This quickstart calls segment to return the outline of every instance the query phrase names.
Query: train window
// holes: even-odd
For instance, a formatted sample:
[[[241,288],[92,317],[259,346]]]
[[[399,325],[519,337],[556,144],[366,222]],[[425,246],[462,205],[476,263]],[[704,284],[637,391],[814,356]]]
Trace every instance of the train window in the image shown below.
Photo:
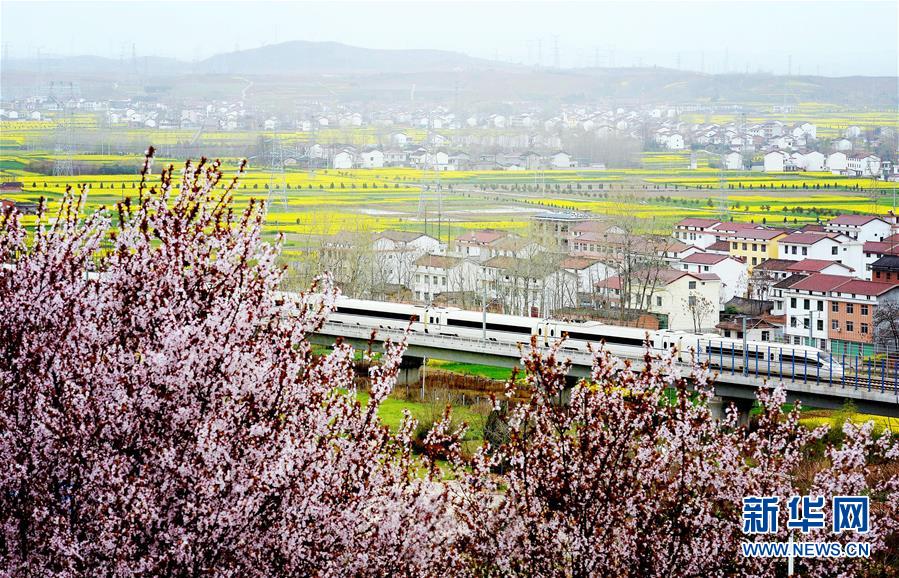
[[[351,308],[343,306],[338,306],[335,311],[335,313],[341,314],[361,316],[386,319],[394,319],[404,321],[409,321],[418,322],[421,318],[416,314],[378,311],[374,311],[363,309]]]
[[[576,332],[568,332],[569,338],[591,342],[598,342],[603,340],[607,343],[612,344],[616,344],[629,345],[641,347],[644,345],[644,340],[613,335],[599,335]]]
[[[487,329],[493,331],[498,331],[514,333],[529,334],[531,333],[531,328],[516,326],[487,322]],[[450,326],[465,327],[479,329],[483,327],[482,321],[473,321],[457,319],[448,319],[446,324]]]

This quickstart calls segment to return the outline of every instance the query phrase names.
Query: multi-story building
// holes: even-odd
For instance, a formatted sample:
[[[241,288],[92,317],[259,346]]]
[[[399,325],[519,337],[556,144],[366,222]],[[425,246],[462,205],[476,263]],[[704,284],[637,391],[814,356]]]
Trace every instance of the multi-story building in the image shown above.
[[[747,265],[750,271],[761,262],[778,257],[778,242],[788,236],[785,231],[773,229],[745,229],[733,233],[726,239],[730,244],[730,255],[742,259]]]
[[[748,279],[748,272],[746,263],[739,258],[711,253],[694,253],[680,260],[679,265],[682,270],[697,274],[710,273],[717,275],[721,281],[720,286],[719,305],[722,310],[725,304],[735,296],[742,297],[746,294]]]
[[[705,248],[712,244],[717,240],[714,226],[721,224],[721,220],[713,219],[691,217],[682,220],[675,224],[673,236],[685,243],[703,248]]]
[[[827,350],[829,334],[829,292],[849,281],[846,277],[837,275],[815,274],[800,279],[784,288],[783,295],[785,314],[784,336],[793,345],[805,345]]]
[[[813,259],[838,262],[853,269],[856,275],[867,276],[863,247],[863,243],[840,233],[829,232],[806,231],[793,233],[779,240],[779,258],[797,261],[808,259]]]
[[[680,270],[664,268],[660,270],[646,270],[644,275],[634,274],[630,284],[630,295],[624,295],[622,291],[622,279],[618,274],[596,284],[599,291],[604,294],[604,301],[608,306],[647,310],[659,318],[660,327],[676,330],[704,332],[713,330],[719,319],[719,310],[717,304],[720,292],[720,280],[717,275],[708,273],[698,274]]]
[[[425,303],[430,303],[438,295],[446,293],[472,293],[478,290],[479,267],[474,262],[457,257],[427,254],[420,257],[414,261],[414,271],[411,287],[414,298]]]
[[[838,216],[826,223],[825,230],[829,232],[841,233],[853,239],[864,242],[871,241],[882,241],[892,234],[892,225],[885,220],[879,217],[872,215],[858,215],[848,214]]]
[[[869,266],[870,276],[873,281],[899,284],[899,255],[884,255],[879,258]]]
[[[853,279],[840,284],[829,291],[829,318],[830,322],[828,334],[831,352],[838,356],[871,355],[874,351],[876,326],[874,317],[877,307],[888,302],[899,303],[899,284]]]

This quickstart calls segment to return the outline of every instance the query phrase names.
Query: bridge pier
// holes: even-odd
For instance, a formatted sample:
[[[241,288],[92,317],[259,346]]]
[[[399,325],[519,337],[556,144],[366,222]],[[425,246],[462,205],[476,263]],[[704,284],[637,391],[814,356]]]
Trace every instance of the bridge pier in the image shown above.
[[[422,369],[424,362],[424,358],[414,357],[404,355],[401,361],[400,368],[397,377],[396,386],[419,386],[421,383],[422,373]]]
[[[707,404],[713,418],[720,421],[726,417],[726,409],[732,404],[736,407],[738,414],[738,425],[748,425],[750,420],[750,412],[754,404],[753,400],[741,398],[718,396],[717,395],[710,398]]]

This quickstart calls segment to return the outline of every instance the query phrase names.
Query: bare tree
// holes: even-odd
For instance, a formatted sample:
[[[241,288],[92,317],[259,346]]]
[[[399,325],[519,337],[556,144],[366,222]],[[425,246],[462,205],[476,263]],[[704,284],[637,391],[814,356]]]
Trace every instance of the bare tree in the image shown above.
[[[691,316],[693,323],[695,333],[700,333],[703,328],[703,320],[708,316],[719,310],[717,304],[699,294],[691,294],[688,299],[683,300],[683,304]]]
[[[895,302],[885,302],[876,306],[873,318],[875,343],[895,351],[899,351],[899,303]]]

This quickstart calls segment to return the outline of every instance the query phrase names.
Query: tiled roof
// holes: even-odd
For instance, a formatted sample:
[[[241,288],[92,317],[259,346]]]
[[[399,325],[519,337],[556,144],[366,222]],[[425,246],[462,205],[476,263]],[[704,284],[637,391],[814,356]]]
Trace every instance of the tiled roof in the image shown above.
[[[708,265],[716,264],[729,258],[729,256],[715,253],[694,253],[680,260],[682,263]]]
[[[830,266],[834,265],[843,267],[850,271],[855,270],[839,262],[821,259],[805,259],[801,261],[795,262],[787,268],[788,271],[799,272],[819,272]]]
[[[822,274],[813,274],[798,282],[790,286],[790,289],[814,292],[825,292],[830,291],[848,282],[847,277],[838,275]]]
[[[899,271],[899,255],[886,255],[879,258],[870,265],[872,270],[880,270]]]
[[[829,233],[807,232],[799,232],[797,233],[793,233],[780,240],[780,243],[785,244],[812,245],[826,239],[835,239],[840,233]]]
[[[865,253],[882,254],[899,254],[899,242],[868,241],[863,244],[863,250]]]
[[[438,255],[424,255],[418,258],[414,263],[417,266],[430,267],[444,269],[450,269],[455,267],[460,264],[463,260],[462,258]]]
[[[690,217],[691,218],[686,218],[676,223],[676,226],[689,227],[695,227],[708,228],[721,222],[720,220],[704,218]]]
[[[844,215],[840,215],[831,220],[830,224],[850,226],[860,226],[875,220],[883,220],[878,217],[873,215],[860,215],[846,214]]]
[[[560,267],[564,269],[568,269],[581,270],[589,267],[599,262],[600,260],[586,257],[567,257],[560,262]]]
[[[769,229],[752,229],[750,230],[744,230],[736,232],[731,235],[731,238],[735,239],[758,240],[768,241],[785,234],[786,231]]]
[[[840,285],[832,290],[834,293],[849,294],[872,296],[878,296],[891,290],[897,288],[897,285],[887,283],[857,279],[853,279]]]
[[[768,259],[763,261],[753,268],[754,270],[773,271],[786,271],[797,262],[796,261],[781,259]]]
[[[488,244],[508,236],[508,233],[502,231],[488,230],[480,230],[467,233],[456,238],[457,243],[458,242],[473,244]]]
[[[786,289],[791,287],[795,284],[805,279],[806,279],[807,275],[797,274],[793,274],[777,283],[774,286],[774,288],[782,289]]]
[[[730,246],[727,241],[716,241],[716,242],[707,247],[705,251],[714,251],[729,252]]]
[[[408,243],[423,236],[423,233],[391,230],[384,230],[376,236],[379,238],[386,238],[394,241]]]

